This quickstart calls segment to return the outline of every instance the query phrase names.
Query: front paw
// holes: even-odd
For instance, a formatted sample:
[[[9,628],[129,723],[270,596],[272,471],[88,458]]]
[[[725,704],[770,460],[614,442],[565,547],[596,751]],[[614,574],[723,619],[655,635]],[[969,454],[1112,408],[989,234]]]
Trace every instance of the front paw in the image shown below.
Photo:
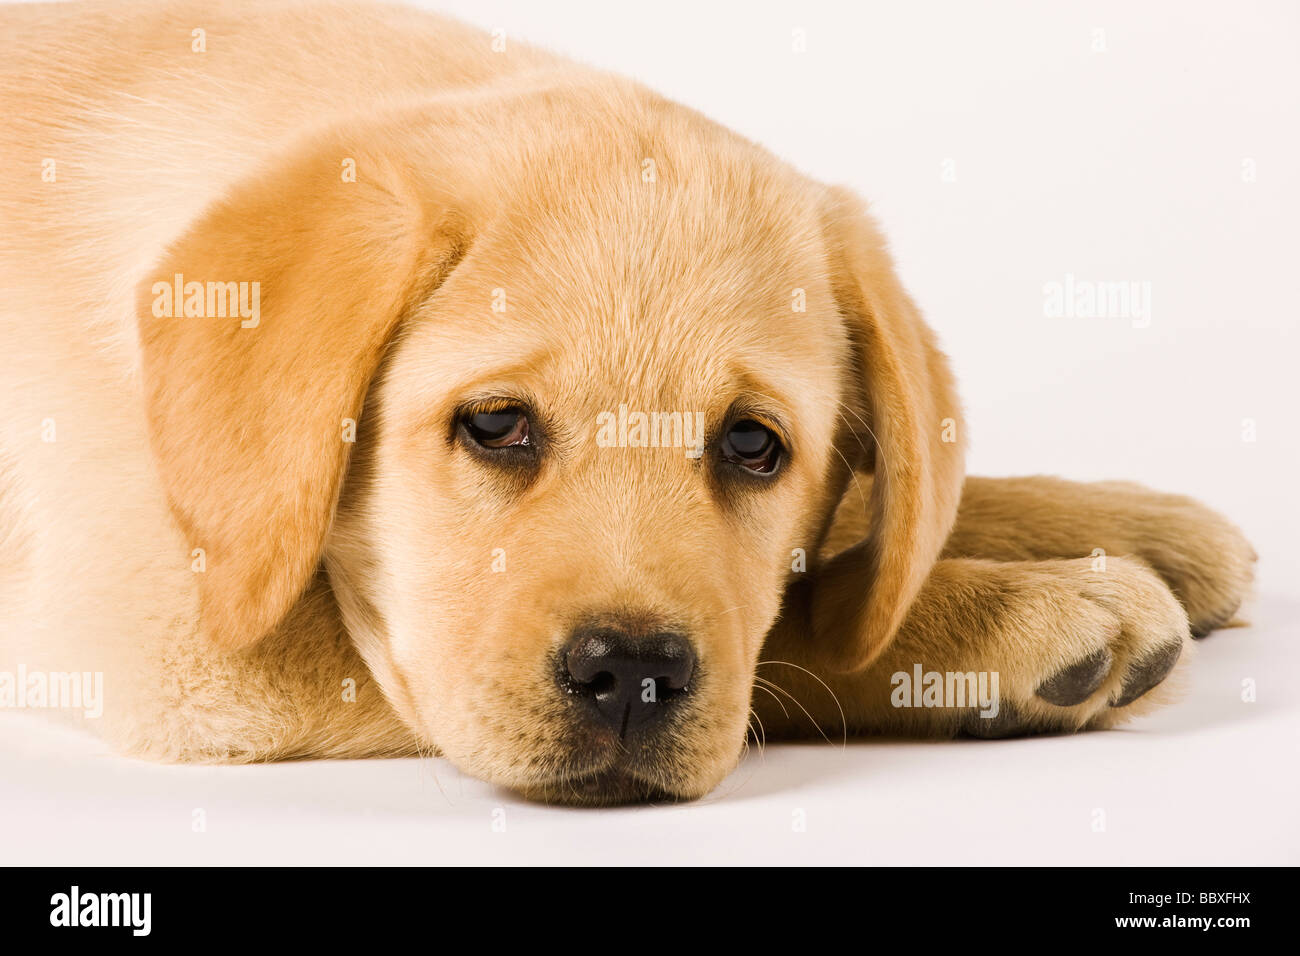
[[[1031,571],[1021,583],[1020,600],[1008,610],[1015,627],[1025,629],[1022,657],[1003,664],[1002,705],[994,723],[974,713],[968,714],[960,729],[969,736],[1000,737],[1037,733],[1069,732],[1113,726],[1134,715],[1165,702],[1172,696],[1164,685],[1188,654],[1191,634],[1186,613],[1167,585],[1144,562],[1130,558],[1110,558],[1102,566],[1090,560],[1053,561],[1049,569]],[[1032,639],[1029,629],[1049,639]],[[1014,634],[1002,642],[1015,647]]]

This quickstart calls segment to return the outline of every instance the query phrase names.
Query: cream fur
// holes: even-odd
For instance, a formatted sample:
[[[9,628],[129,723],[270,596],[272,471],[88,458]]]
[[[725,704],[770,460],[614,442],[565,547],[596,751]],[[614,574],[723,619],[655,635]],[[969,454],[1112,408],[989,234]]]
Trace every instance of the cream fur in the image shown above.
[[[441,752],[467,771],[545,799],[588,802],[707,793],[736,763],[755,709],[769,734],[837,729],[842,707],[851,732],[980,733],[967,714],[890,708],[888,675],[913,663],[1000,671],[1021,732],[1105,727],[1166,698],[1170,680],[1128,707],[1112,708],[1132,664],[1229,619],[1250,584],[1253,552],[1232,525],[1193,502],[1127,485],[1081,485],[1050,479],[963,479],[964,422],[944,357],[893,272],[883,241],[853,195],[815,183],[736,135],[636,85],[513,43],[500,54],[478,30],[405,8],[353,3],[138,3],[0,8],[0,321],[7,347],[0,361],[0,667],[104,672],[107,703],[94,728],[124,752],[170,760],[241,760]],[[616,773],[611,748],[570,725],[546,662],[576,620],[618,612],[672,623],[693,635],[703,669],[691,706],[653,761]],[[793,454],[779,480],[763,492],[731,488],[677,450],[599,449],[591,422],[617,406],[701,412],[715,426],[739,400],[781,424]],[[552,453],[529,481],[486,471],[451,441],[450,421],[467,396],[527,398],[552,424]],[[260,323],[153,315],[153,284],[180,272],[199,281],[261,281]],[[1078,706],[1048,705],[1035,691],[1063,666],[1104,649],[1114,663],[1102,685]],[[1102,574],[1086,558],[1098,546],[1114,557]],[[806,295],[807,312],[791,311],[792,289]]]

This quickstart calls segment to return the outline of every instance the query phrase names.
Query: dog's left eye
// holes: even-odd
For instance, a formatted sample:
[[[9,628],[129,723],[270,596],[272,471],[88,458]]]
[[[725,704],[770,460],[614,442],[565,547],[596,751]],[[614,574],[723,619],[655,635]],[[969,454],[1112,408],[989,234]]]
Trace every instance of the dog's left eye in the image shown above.
[[[529,426],[527,415],[520,408],[508,408],[495,411],[470,413],[461,420],[465,430],[474,441],[485,448],[496,449],[517,446],[530,446]]]
[[[782,445],[774,432],[756,421],[745,419],[732,424],[722,439],[720,453],[723,460],[739,465],[752,472],[765,475],[773,474],[779,465]]]

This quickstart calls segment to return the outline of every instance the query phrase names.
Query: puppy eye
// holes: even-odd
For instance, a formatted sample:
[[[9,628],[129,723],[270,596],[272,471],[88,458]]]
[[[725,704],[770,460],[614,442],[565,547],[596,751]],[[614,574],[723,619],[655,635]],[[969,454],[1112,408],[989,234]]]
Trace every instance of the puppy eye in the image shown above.
[[[463,428],[475,442],[485,448],[494,449],[518,446],[531,446],[528,419],[524,411],[515,407],[495,411],[477,412],[466,415],[462,420]]]
[[[723,437],[719,453],[723,460],[736,464],[758,474],[768,475],[774,473],[779,465],[782,446],[774,432],[756,421],[746,419],[733,423]]]

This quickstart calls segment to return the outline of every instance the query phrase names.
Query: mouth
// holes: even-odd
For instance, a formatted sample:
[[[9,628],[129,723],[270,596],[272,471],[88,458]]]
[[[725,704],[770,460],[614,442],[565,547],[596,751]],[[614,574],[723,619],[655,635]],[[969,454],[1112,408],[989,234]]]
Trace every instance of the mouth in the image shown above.
[[[568,760],[552,763],[547,769],[538,768],[526,778],[513,780],[509,786],[526,799],[547,804],[593,807],[654,803],[672,803],[693,799],[705,792],[693,783],[692,775],[683,773],[682,755],[672,753],[669,743],[661,741],[659,746],[648,751],[639,747],[630,749],[614,738],[603,742],[610,746],[603,747],[588,738],[587,745],[571,752]]]
[[[604,714],[598,700],[582,700],[576,692],[563,698],[564,712],[559,718],[564,728],[561,737],[517,767],[509,780],[498,779],[527,799],[553,805],[600,807],[644,803],[670,803],[693,799],[704,792],[694,781],[692,754],[685,744],[691,724],[691,713],[675,706],[675,697],[661,696],[673,708],[664,720],[644,719],[630,727],[627,714],[634,707],[626,701],[621,702],[622,713]]]
[[[590,696],[571,690],[563,680],[568,671],[555,668],[564,696],[533,706],[530,720],[545,727],[547,732],[515,740],[522,745],[498,754],[499,763],[483,776],[529,800],[545,804],[581,807],[604,807],[633,804],[668,804],[693,800],[706,794],[717,781],[712,778],[721,765],[711,735],[719,730],[716,719],[700,718],[700,686],[692,686],[693,693],[664,693],[657,678],[650,701],[667,712],[643,714],[633,722],[627,716],[637,705],[620,686],[625,682],[639,698],[647,682],[637,670],[629,680],[601,673],[613,687],[602,693],[598,684]],[[743,740],[736,740],[734,755],[738,760]],[[607,706],[606,696],[618,707]]]
[[[592,807],[603,807],[644,803],[668,803],[691,799],[691,797],[669,791],[662,782],[649,779],[626,767],[613,767],[598,772],[556,777],[519,787],[519,793],[527,799],[550,804]]]

